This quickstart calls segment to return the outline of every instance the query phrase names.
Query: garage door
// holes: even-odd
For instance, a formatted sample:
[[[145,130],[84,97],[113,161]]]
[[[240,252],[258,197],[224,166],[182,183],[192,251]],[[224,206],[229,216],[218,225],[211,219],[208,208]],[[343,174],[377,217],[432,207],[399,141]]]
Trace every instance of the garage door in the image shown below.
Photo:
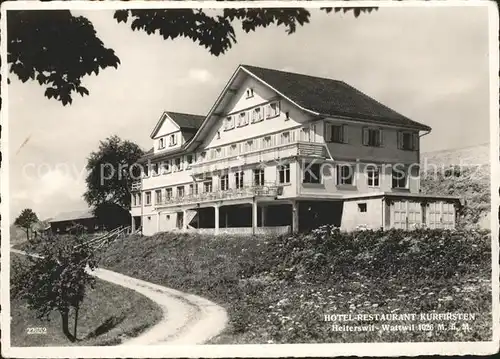
[[[427,211],[428,214],[427,219],[427,224],[429,228],[436,228],[451,229],[455,228],[455,209],[453,203],[440,202],[432,202],[428,204]]]
[[[401,201],[395,201],[391,206],[391,227],[401,229],[411,229],[417,226],[422,224],[422,207],[419,202]]]

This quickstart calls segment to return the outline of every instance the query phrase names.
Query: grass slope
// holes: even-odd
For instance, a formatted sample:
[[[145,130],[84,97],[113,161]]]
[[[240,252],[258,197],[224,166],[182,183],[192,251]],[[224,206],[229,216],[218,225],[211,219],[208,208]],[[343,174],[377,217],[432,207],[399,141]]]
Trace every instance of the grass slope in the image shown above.
[[[62,334],[60,314],[54,312],[50,317],[50,321],[37,319],[33,311],[29,309],[24,301],[11,299],[11,346],[58,346],[81,345],[116,345],[129,338],[135,337],[148,328],[161,320],[162,316],[161,308],[144,296],[136,292],[98,279],[94,288],[89,290],[88,294],[84,301],[79,313],[78,332],[79,342],[72,343]],[[28,328],[46,328],[46,334],[30,334]],[[13,260],[25,261],[21,255],[14,255]],[[69,323],[73,323],[72,317]]]
[[[220,237],[214,238],[198,235],[160,234],[150,237],[135,236],[116,242],[102,254],[102,266],[134,277],[207,297],[228,309],[230,322],[226,331],[212,342],[220,343],[378,342],[431,341],[471,341],[491,339],[491,276],[490,237],[488,232],[472,231],[445,231],[433,230],[373,232],[369,231],[344,234],[323,228],[307,235],[262,238],[250,237]],[[425,313],[451,312],[474,313],[475,319],[466,323],[458,322],[459,330],[345,332],[332,330],[332,322],[324,322],[324,314],[350,314]],[[355,321],[346,324],[409,324],[405,322],[365,322]],[[461,325],[468,324],[469,330]]]

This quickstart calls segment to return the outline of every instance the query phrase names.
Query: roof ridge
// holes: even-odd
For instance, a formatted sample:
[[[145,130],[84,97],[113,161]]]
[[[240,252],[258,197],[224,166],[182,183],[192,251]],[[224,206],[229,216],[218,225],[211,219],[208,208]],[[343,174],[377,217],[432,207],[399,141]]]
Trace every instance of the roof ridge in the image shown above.
[[[256,66],[252,65],[241,64],[240,66],[244,67],[261,69],[262,70],[267,70],[279,72],[287,74],[297,75],[316,79],[320,79],[338,82],[339,83],[347,84],[345,81],[321,76],[309,75],[304,73],[294,72],[265,67]]]
[[[180,112],[165,110],[164,112],[168,114],[174,114],[183,115],[194,116],[201,117],[205,118],[207,116],[205,115],[201,115],[192,113]]]

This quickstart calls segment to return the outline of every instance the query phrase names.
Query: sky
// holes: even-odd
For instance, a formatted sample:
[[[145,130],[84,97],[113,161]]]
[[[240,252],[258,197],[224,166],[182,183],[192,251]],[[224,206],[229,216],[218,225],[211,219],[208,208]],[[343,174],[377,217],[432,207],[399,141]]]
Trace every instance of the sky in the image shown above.
[[[489,142],[488,27],[487,8],[433,7],[414,8],[381,8],[377,11],[354,18],[353,14],[327,13],[311,8],[311,21],[289,36],[282,27],[271,27],[247,34],[237,29],[237,43],[225,54],[215,58],[205,48],[187,39],[164,40],[159,36],[131,30],[128,25],[115,23],[112,11],[95,10],[75,13],[89,18],[105,45],[114,49],[121,61],[121,65],[84,78],[83,82],[91,96],[75,97],[72,105],[63,107],[61,103],[43,97],[44,89],[34,82],[22,83],[11,75],[9,89],[10,212],[12,221],[23,208],[32,208],[41,219],[52,217],[59,213],[88,208],[81,196],[85,190],[85,166],[88,155],[98,148],[99,142],[114,134],[137,143],[146,150],[151,147],[150,133],[164,110],[201,114],[206,114],[239,64],[247,64],[343,80],[407,117],[432,127],[433,131],[422,139],[421,148],[423,152],[472,146]]]

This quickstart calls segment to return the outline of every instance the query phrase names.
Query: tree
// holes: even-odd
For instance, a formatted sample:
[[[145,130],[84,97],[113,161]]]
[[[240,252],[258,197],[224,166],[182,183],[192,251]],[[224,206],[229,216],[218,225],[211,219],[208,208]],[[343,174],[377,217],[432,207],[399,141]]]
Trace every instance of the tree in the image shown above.
[[[130,209],[131,199],[131,195],[130,191],[133,180],[140,177],[140,168],[134,165],[140,157],[144,154],[140,147],[133,142],[121,140],[118,136],[112,136],[100,142],[99,150],[90,154],[86,168],[89,172],[86,180],[87,190],[84,194],[84,199],[90,206],[95,208],[106,203],[113,203],[120,206],[125,209]]]
[[[34,213],[32,209],[26,208],[28,209],[24,209],[16,219],[14,223],[14,225],[15,225],[21,228],[26,232],[28,242],[30,240],[30,236],[29,234],[34,224],[38,222],[38,218],[36,214]]]
[[[61,317],[62,331],[69,340],[73,342],[77,340],[77,331],[79,310],[84,299],[88,288],[94,288],[95,278],[86,272],[86,268],[93,270],[97,265],[92,248],[85,244],[85,236],[67,236],[40,243],[36,249],[39,256],[34,257],[28,256],[25,262],[13,261],[11,292],[12,296],[26,301],[29,309],[35,311],[37,318],[49,320],[50,314],[55,311],[59,313]],[[70,330],[70,315],[72,311],[74,316],[73,331]]]
[[[84,77],[93,73],[99,75],[99,70],[111,67],[117,68],[121,61],[111,48],[106,48],[97,35],[92,23],[84,16],[73,16],[69,10],[44,10],[30,11],[9,10],[7,17],[8,40],[7,47],[7,58],[10,72],[16,75],[21,81],[36,80],[40,85],[45,87],[45,96],[60,101],[64,105],[72,103],[72,95],[76,92],[82,96],[90,94],[88,89],[81,84]],[[165,39],[188,38],[206,48],[212,55],[219,56],[229,50],[236,41],[234,23],[238,21],[245,32],[254,31],[258,28],[272,25],[283,26],[288,34],[292,34],[301,26],[310,21],[310,13],[304,8],[260,8],[238,9],[227,8],[215,15],[213,10],[201,9],[151,9],[119,10],[114,13],[114,17],[118,23],[129,24],[132,29],[144,31],[148,34],[158,34]],[[352,11],[356,17],[361,13],[373,11],[374,7],[362,8],[335,8],[334,11]],[[324,11],[331,12],[333,8],[323,8]]]

